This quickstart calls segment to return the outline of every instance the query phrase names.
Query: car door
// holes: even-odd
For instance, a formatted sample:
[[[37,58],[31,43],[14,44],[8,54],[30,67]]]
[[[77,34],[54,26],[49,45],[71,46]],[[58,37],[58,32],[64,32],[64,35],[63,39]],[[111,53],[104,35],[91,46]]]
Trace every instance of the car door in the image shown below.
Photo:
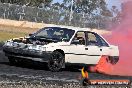
[[[98,46],[101,50],[101,55],[108,55],[108,57],[111,53],[111,49],[112,49],[109,45],[104,39],[102,39],[104,38],[99,35],[95,33],[97,41],[98,41]]]
[[[71,42],[70,46],[69,47],[69,51],[70,52],[66,53],[68,57],[65,61],[71,63],[84,63],[84,60],[83,59],[87,58],[85,54],[86,54],[85,51],[86,43],[85,32],[79,31],[79,33],[78,31]]]
[[[71,41],[71,45],[69,47],[69,56],[68,54],[69,58],[65,61],[71,63],[75,63],[90,64],[97,64],[102,54],[103,55],[105,53],[107,53],[107,49],[109,48],[106,48],[102,46],[101,47],[101,42],[99,38],[99,36],[94,33],[90,32],[77,32],[77,35],[79,34],[81,34],[81,36],[79,36],[80,38],[83,37],[84,39],[83,44],[79,42],[78,43],[78,39],[80,41],[78,37],[78,35],[77,38],[78,38],[76,41],[76,35],[74,38],[72,43]]]
[[[102,55],[108,55],[109,51],[109,47],[107,43],[97,34],[92,32],[87,32],[86,35],[86,46],[85,51],[86,49],[86,54],[88,55],[87,60],[87,64],[97,64],[100,59]]]

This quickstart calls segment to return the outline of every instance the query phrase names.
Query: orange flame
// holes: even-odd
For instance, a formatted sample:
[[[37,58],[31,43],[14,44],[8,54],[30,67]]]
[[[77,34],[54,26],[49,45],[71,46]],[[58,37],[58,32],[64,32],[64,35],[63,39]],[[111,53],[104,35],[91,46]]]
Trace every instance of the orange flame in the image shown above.
[[[89,78],[88,72],[84,70],[84,66],[81,70],[82,77],[85,78]]]

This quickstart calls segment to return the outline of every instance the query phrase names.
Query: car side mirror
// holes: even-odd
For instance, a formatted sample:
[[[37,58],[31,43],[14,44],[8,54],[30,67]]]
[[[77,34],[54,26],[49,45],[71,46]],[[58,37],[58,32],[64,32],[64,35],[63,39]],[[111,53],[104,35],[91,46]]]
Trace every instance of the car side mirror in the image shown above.
[[[66,38],[62,38],[62,41],[68,41],[68,39]]]
[[[98,46],[98,47],[102,47],[99,43]]]
[[[76,44],[74,45],[80,44],[79,40],[73,40],[71,44]]]
[[[29,34],[29,36],[32,36],[34,34]]]

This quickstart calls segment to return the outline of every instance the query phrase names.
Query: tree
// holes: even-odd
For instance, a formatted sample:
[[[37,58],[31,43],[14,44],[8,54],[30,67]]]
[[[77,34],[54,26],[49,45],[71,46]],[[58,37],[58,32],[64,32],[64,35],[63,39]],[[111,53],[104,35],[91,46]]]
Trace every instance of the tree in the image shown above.
[[[53,1],[51,0],[0,0],[2,3],[7,3],[16,4],[23,5],[34,6],[38,6],[42,3],[49,4]]]
[[[70,11],[71,7],[73,11],[72,16],[73,16],[72,18],[72,22],[69,24],[73,24],[71,23],[75,24],[75,22],[80,24],[84,27],[88,26],[94,28],[92,27],[96,27],[99,26],[94,24],[97,24],[97,20],[99,20],[99,19],[98,17],[102,15],[104,16],[109,15],[109,16],[111,15],[110,12],[107,7],[105,0],[73,0],[74,1],[72,6],[71,1],[71,0],[64,0],[64,2],[66,5],[69,11],[69,15],[71,13]],[[99,24],[99,21],[98,22]]]

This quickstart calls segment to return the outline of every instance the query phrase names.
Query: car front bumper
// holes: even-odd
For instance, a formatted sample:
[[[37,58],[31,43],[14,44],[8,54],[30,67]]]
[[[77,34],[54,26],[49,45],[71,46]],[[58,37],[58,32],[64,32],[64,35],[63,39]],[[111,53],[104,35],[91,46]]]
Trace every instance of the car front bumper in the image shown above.
[[[21,58],[30,59],[36,61],[44,62],[48,62],[51,56],[51,53],[53,52],[43,51],[35,50],[27,49],[17,48],[5,46],[3,47],[3,51],[4,51],[6,56],[16,57]]]

